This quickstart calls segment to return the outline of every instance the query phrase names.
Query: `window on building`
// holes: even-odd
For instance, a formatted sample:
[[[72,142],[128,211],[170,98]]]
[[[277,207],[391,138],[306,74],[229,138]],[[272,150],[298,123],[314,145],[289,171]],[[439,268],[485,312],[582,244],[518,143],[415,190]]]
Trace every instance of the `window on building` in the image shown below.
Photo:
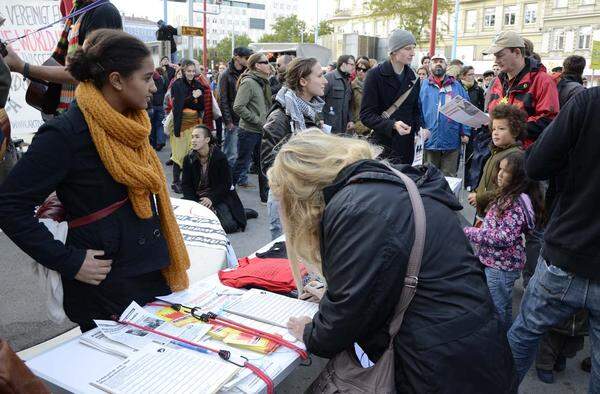
[[[580,0],[580,5],[591,5],[595,4],[595,0]]]
[[[516,20],[517,6],[515,5],[511,5],[513,6],[509,6],[505,7],[504,12],[504,25],[506,26],[510,26],[515,25]]]
[[[568,0],[555,0],[555,8],[564,8],[568,7]]]
[[[495,8],[486,8],[484,12],[484,27],[487,28],[494,27],[495,25]]]
[[[249,18],[249,27],[250,29],[254,29],[265,30],[265,19],[253,18]]]
[[[477,10],[467,10],[466,12],[465,21],[466,25],[465,26],[465,31],[470,32],[472,32],[476,31],[477,23]]]
[[[265,4],[249,3],[247,3],[247,8],[256,9],[264,10],[265,8]]]
[[[524,23],[527,24],[535,24],[537,20],[537,4],[533,3],[529,4],[525,4],[524,14]]]
[[[590,27],[584,27],[579,30],[578,43],[578,49],[590,49],[591,47],[592,32],[592,28]]]
[[[559,29],[554,31],[553,36],[553,42],[552,49],[555,50],[559,51],[564,50],[565,37],[565,33],[563,29]]]

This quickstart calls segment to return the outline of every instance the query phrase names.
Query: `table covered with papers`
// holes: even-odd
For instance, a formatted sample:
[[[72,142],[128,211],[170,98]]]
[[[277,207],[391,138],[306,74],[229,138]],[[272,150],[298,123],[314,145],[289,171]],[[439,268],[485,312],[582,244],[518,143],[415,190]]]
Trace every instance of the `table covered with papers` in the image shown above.
[[[244,316],[244,308],[251,308],[256,301],[278,303],[287,302],[288,298],[257,290],[246,291],[225,286],[220,283],[217,274],[213,275],[192,284],[187,290],[162,297],[154,303],[142,307],[134,303],[121,315],[120,320],[132,322],[135,326],[122,325],[111,321],[96,321],[98,327],[29,360],[26,364],[35,374],[46,381],[53,392],[67,391],[81,393],[124,392],[130,393],[189,392],[232,392],[257,393],[266,392],[266,384],[250,370],[222,360],[216,355],[155,334],[146,330],[154,330],[210,347],[230,351],[234,361],[246,359],[267,374],[276,386],[301,362],[297,351],[281,346],[273,348],[242,336],[196,319],[184,311],[178,311],[170,307],[171,303],[200,307],[202,311],[211,311],[231,320],[271,334],[275,334],[303,349],[304,345],[294,339],[280,323],[281,313],[270,314],[262,308],[256,312],[262,316],[261,322]],[[318,306],[289,298],[289,300],[301,303],[298,311],[308,315],[316,313]],[[272,296],[283,298],[271,300]],[[196,378],[185,380],[185,376]]]

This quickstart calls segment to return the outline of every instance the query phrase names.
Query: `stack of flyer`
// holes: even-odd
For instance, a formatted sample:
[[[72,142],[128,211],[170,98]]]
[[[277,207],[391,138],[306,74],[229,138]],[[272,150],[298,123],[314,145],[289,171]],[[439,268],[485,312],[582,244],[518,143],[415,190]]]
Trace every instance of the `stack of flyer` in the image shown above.
[[[95,329],[87,332],[82,335],[79,340],[81,343],[106,353],[125,358],[134,354],[137,350],[133,348],[116,341],[111,340],[103,334],[101,330]]]

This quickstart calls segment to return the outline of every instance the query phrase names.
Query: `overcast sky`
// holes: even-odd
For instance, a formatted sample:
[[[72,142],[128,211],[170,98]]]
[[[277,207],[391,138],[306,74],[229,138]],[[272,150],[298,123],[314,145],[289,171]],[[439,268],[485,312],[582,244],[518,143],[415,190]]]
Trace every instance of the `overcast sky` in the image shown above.
[[[163,15],[163,0],[111,0],[119,10],[129,16],[147,17],[148,19],[155,20],[162,19]],[[336,2],[333,0],[299,0],[300,10],[299,17],[307,22],[308,27],[314,25],[317,17],[316,6],[318,1],[320,10],[318,18],[322,19],[324,15],[331,15]],[[169,22],[174,21],[177,15],[187,17],[187,4],[168,1],[168,16]],[[201,9],[203,3],[197,1],[195,5],[195,9]]]

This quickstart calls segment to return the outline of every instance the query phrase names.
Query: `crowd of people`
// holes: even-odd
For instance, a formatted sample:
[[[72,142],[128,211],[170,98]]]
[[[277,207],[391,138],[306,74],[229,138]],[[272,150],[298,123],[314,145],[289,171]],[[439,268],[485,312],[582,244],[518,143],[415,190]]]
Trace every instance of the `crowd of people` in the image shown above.
[[[297,282],[300,295],[309,292],[320,305],[316,316],[292,318],[287,327],[313,354],[331,358],[357,343],[375,363],[390,344],[395,352],[395,384],[398,392],[515,392],[534,360],[538,378],[549,384],[583,345],[585,334],[591,337],[591,357],[581,367],[591,372],[590,393],[600,392],[600,337],[599,232],[593,212],[600,190],[593,180],[600,169],[595,158],[599,141],[596,134],[600,89],[583,87],[584,57],[567,56],[562,68],[548,72],[530,42],[511,30],[500,33],[484,53],[495,56],[494,68],[478,76],[473,67],[435,52],[422,58],[415,68],[416,37],[398,28],[388,37],[388,58],[383,61],[343,54],[334,64],[322,65],[317,59],[281,55],[275,58],[242,46],[234,49],[231,61],[208,71],[196,60],[164,56],[156,66],[146,45],[123,31],[119,13],[109,1],[95,7],[96,18],[82,16],[68,24],[55,55],[62,67],[36,66],[24,62],[10,47],[0,63],[0,107],[6,103],[11,71],[63,85],[57,112],[38,131],[26,154],[14,164],[8,116],[0,109],[1,144],[0,185],[0,227],[15,244],[41,264],[62,274],[65,313],[85,331],[93,327],[93,319],[108,319],[121,313],[132,300],[143,305],[158,296],[187,287],[189,260],[171,208],[167,181],[156,153],[169,145],[173,179],[170,191],[213,210],[228,233],[245,230],[248,214],[235,190],[258,187],[258,197],[267,207],[271,238],[284,234],[294,273],[302,262],[321,278],[324,287],[318,292]],[[38,206],[48,203],[48,197],[60,200],[66,221],[74,222],[65,245],[57,242],[34,214]],[[448,118],[439,109],[457,96],[489,115],[490,123],[475,129]],[[457,177],[461,154],[465,160],[464,186],[477,215],[471,226],[462,228],[455,213],[463,208],[443,177]],[[417,288],[395,338],[387,333],[406,286]],[[414,200],[406,190],[418,186],[427,231],[418,235]],[[418,275],[408,276],[407,269],[417,238],[424,246]],[[523,276],[525,293],[515,322],[512,309],[514,285]],[[413,166],[417,138],[424,140],[424,165]],[[258,174],[258,185],[250,184],[248,173]],[[163,22],[160,34],[170,34]]]

